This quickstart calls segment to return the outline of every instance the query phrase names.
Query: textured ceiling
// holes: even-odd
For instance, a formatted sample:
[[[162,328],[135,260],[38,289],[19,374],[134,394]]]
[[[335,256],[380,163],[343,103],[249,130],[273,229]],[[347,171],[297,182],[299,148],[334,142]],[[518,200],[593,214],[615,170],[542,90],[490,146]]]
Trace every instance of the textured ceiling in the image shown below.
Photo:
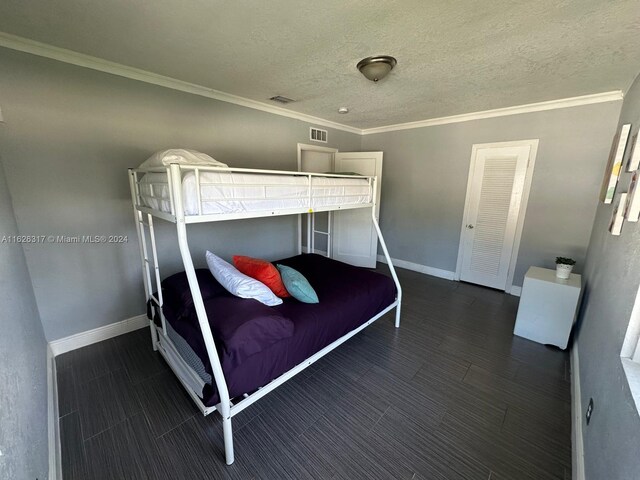
[[[129,0],[1,0],[0,5],[0,30],[5,32],[263,102],[275,94],[298,100],[285,108],[360,128],[374,127],[621,89],[625,92],[640,69],[640,0],[583,0],[475,0],[353,1],[337,0],[309,1]],[[389,54],[398,58],[398,65],[388,77],[376,84],[365,79],[354,67],[361,58],[376,54]],[[351,108],[347,116],[336,113],[339,106]]]

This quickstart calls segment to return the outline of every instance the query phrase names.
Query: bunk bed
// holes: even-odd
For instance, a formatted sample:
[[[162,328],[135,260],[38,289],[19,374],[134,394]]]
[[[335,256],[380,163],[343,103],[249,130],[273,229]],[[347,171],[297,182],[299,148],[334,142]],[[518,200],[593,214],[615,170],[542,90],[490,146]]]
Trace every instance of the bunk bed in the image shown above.
[[[129,169],[129,179],[143,272],[143,280],[150,313],[150,326],[153,349],[159,351],[204,415],[217,411],[222,417],[226,464],[234,462],[232,417],[395,308],[395,326],[399,328],[402,291],[376,217],[376,177],[233,168],[194,164],[172,163],[166,166],[145,166]],[[219,285],[207,270],[195,269],[188,242],[187,229],[188,224],[274,216],[307,214],[307,248],[312,251],[315,233],[324,233],[330,241],[331,233],[315,231],[313,216],[316,212],[331,212],[355,208],[370,208],[372,221],[391,273],[392,278],[314,254],[302,254],[302,234],[298,228],[298,255],[277,262],[296,269],[308,278],[322,299],[319,304],[306,304],[291,300],[272,307],[232,296]],[[153,219],[161,219],[175,224],[184,271],[161,280]],[[264,322],[270,322],[266,335]]]

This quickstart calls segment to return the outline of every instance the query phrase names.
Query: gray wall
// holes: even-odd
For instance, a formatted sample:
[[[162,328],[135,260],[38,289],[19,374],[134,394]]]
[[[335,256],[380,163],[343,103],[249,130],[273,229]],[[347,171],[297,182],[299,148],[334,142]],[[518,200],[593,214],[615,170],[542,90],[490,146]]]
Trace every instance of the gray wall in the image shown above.
[[[21,244],[0,243],[0,325],[2,329],[0,336],[0,446],[0,479],[46,479],[48,470],[47,421],[47,382],[46,343],[36,304]],[[6,182],[2,160],[0,155],[0,239],[5,236],[15,236],[18,231]],[[0,131],[5,127],[0,123]]]
[[[582,411],[585,411],[590,398],[594,399],[594,411],[589,427],[584,419],[582,425],[584,442],[586,478],[590,480],[630,480],[640,478],[640,417],[635,407],[620,360],[620,353],[633,305],[640,283],[640,224],[625,222],[620,236],[611,236],[607,230],[613,207],[609,205],[599,204],[587,256],[584,279],[586,286],[577,336],[580,370]],[[640,76],[625,97],[619,124],[633,123],[632,132],[637,132],[640,125]],[[616,193],[627,191],[630,174],[625,172],[621,177]]]
[[[129,243],[122,245],[33,245],[24,248],[47,340],[52,340],[105,325],[143,313],[144,303],[137,240],[134,227],[126,169],[139,164],[156,150],[181,146],[199,150],[233,166],[296,170],[297,164],[296,143],[309,143],[309,124],[299,121],[0,48],[0,102],[6,123],[0,130],[0,154],[5,161],[7,177],[20,233],[37,235],[116,234],[129,235]],[[224,256],[239,253],[275,258],[293,254],[296,243],[295,217],[198,226],[191,229],[192,252],[196,263],[203,265],[203,251],[208,248]],[[163,276],[178,270],[181,266],[173,229],[161,228],[161,250],[169,261],[163,264]],[[361,138],[357,135],[329,129],[329,145],[346,151],[360,149]]]
[[[363,150],[384,150],[385,169],[382,182],[381,225],[392,257],[449,271],[455,271],[463,215],[472,144],[531,139],[540,141],[513,285],[521,285],[528,266],[552,267],[556,255],[570,256],[578,260],[576,271],[581,271],[597,206],[597,196],[621,102],[586,106],[369,135],[363,136]]]

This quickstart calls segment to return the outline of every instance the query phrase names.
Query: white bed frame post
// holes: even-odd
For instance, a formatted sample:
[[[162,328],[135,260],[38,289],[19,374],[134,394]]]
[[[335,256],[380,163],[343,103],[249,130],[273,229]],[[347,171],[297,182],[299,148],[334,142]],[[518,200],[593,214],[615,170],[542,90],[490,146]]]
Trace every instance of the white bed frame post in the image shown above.
[[[402,293],[402,289],[391,258],[389,253],[376,216],[377,181],[379,180],[375,176],[372,181],[373,190],[372,197],[373,205],[371,210],[372,214],[372,221],[377,233],[378,239],[382,248],[386,260],[397,289],[397,303],[396,310],[395,327],[399,329],[400,323]]]
[[[227,385],[212,334],[195,271],[188,244],[184,210],[182,192],[182,178],[180,165],[171,163],[169,171],[169,185],[175,205],[175,211],[179,249],[182,257],[198,320],[202,333],[217,389],[221,401],[216,407],[223,419],[223,428],[226,464],[231,465],[234,461],[232,427],[230,410],[231,404]]]

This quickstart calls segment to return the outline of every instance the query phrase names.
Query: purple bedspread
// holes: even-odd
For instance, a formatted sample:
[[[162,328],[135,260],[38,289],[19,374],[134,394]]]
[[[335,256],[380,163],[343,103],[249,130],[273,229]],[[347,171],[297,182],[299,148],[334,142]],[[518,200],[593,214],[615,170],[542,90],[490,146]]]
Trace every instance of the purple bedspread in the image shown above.
[[[282,305],[267,307],[254,300],[241,299],[219,291],[209,298],[203,297],[205,306],[227,382],[230,396],[234,397],[256,390],[303,361],[321,349],[362,324],[394,302],[396,294],[395,284],[389,277],[369,270],[351,266],[313,253],[293,257],[276,262],[292,267],[304,275],[316,291],[320,300],[319,304],[304,304],[292,298],[285,299]],[[168,305],[165,300],[165,316],[176,332],[185,339],[204,364],[207,372],[212,373],[193,307],[177,319],[173,312],[181,310],[175,305]],[[220,400],[214,385],[204,387],[203,400],[206,405],[215,405]]]

